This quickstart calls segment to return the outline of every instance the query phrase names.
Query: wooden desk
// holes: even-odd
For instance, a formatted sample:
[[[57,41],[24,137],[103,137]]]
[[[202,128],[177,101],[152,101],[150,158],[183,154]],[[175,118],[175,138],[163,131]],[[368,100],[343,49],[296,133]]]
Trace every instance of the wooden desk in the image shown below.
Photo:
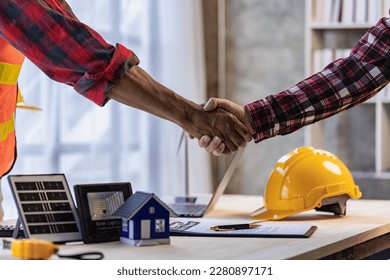
[[[287,259],[360,259],[390,248],[390,200],[348,200],[347,205],[347,216],[341,217],[321,212],[310,211],[290,217],[279,223],[297,223],[310,222],[319,227],[311,237],[306,239],[282,238],[222,238],[200,237],[171,237],[171,244],[147,247],[133,247],[116,242],[93,244],[62,245],[59,251],[63,254],[69,254],[90,251],[102,251],[107,259],[117,260],[136,259],[142,260],[155,259],[193,259],[197,260],[218,259],[264,259],[268,260]],[[226,218],[226,222],[249,222],[248,214],[262,205],[262,198],[258,196],[225,195],[221,199],[215,210],[204,219],[210,220]],[[0,250],[0,259],[12,259],[8,251]]]

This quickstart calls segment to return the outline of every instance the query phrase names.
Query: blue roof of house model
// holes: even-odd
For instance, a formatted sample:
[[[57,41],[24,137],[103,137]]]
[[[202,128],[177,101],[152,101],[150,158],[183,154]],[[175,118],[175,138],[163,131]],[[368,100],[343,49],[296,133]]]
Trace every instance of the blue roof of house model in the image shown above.
[[[156,199],[163,207],[167,209],[168,212],[172,213],[172,210],[154,194],[153,193],[149,193],[141,192],[137,191],[136,193],[132,195],[118,208],[114,214],[114,215],[122,218],[131,219],[133,215],[135,215],[142,206],[147,203],[148,200],[152,198]]]

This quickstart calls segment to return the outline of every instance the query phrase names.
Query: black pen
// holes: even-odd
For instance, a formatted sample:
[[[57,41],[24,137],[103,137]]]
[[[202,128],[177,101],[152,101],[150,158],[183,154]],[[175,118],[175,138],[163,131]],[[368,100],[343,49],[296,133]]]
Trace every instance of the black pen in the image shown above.
[[[240,224],[222,225],[214,226],[210,227],[210,230],[217,231],[237,230],[245,229],[249,229],[254,228],[260,226],[259,224],[254,223],[251,223],[247,224]]]

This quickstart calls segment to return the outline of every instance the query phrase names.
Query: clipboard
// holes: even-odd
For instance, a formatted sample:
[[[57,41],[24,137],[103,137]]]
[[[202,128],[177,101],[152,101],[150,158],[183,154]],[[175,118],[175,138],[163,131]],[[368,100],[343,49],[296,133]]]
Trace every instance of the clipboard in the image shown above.
[[[224,237],[257,238],[309,238],[315,231],[318,228],[310,223],[286,223],[282,222],[264,223],[255,228],[235,230],[220,231],[216,231],[209,229],[216,223],[193,221],[195,220],[179,219],[172,219],[170,221],[170,230],[171,236],[187,236],[210,237]]]

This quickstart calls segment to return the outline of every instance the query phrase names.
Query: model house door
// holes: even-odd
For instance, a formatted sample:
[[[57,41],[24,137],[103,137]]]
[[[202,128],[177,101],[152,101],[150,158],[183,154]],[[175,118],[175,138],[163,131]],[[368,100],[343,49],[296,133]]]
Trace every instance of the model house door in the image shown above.
[[[141,220],[141,239],[150,239],[151,222],[150,220]]]

